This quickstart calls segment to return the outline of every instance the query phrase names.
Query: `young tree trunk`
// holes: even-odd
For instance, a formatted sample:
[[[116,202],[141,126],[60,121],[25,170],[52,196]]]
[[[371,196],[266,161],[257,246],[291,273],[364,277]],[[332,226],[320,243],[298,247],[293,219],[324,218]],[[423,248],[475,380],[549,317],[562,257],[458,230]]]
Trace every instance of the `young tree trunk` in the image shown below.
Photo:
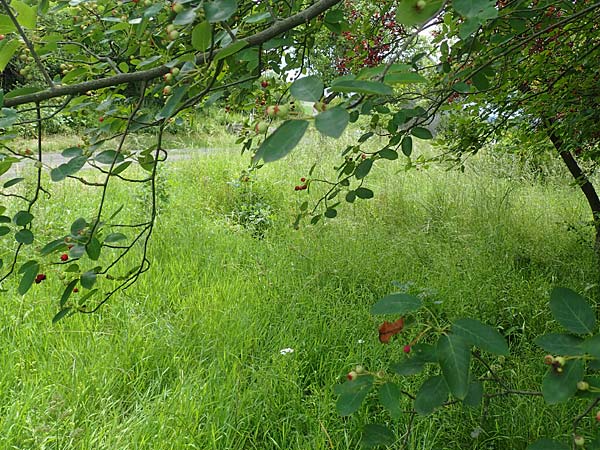
[[[600,199],[593,185],[586,174],[582,170],[572,153],[566,149],[562,140],[552,129],[548,129],[548,136],[561,157],[566,166],[585,196],[592,213],[595,232],[595,239],[594,248],[597,256],[600,258]]]

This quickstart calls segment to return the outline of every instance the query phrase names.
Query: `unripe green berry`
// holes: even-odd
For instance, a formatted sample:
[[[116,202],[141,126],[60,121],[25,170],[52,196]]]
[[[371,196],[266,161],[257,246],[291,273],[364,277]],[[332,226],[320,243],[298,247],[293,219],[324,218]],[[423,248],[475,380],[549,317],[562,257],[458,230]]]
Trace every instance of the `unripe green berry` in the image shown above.
[[[583,436],[579,435],[575,435],[574,438],[574,442],[575,446],[579,447],[583,447],[585,444],[585,439]]]
[[[586,391],[588,390],[590,386],[588,385],[590,384],[585,381],[579,381],[577,384],[577,389],[582,391]]]
[[[554,357],[554,362],[559,364],[561,367],[565,365],[566,361],[565,357],[559,356],[555,358]]]

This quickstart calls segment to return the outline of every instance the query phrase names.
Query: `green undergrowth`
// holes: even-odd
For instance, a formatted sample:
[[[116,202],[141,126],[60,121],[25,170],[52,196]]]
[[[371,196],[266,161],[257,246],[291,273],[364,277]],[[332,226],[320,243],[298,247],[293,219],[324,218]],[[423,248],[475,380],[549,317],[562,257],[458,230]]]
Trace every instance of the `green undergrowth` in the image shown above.
[[[370,305],[400,287],[420,296],[443,317],[472,316],[497,327],[510,342],[511,356],[499,364],[501,373],[515,389],[539,389],[544,370],[542,351],[531,343],[534,337],[554,328],[547,305],[549,291],[556,286],[569,287],[596,301],[598,290],[591,229],[583,225],[589,215],[579,191],[558,176],[539,184],[523,178],[497,177],[482,161],[472,160],[464,173],[436,168],[403,172],[404,161],[378,162],[364,185],[374,190],[375,198],[338,207],[338,217],[312,226],[304,221],[296,231],[291,226],[303,200],[317,200],[318,183],[303,191],[294,190],[316,159],[322,161],[314,176],[331,175],[333,141],[309,141],[288,158],[263,168],[247,182],[238,182],[248,158],[232,152],[198,156],[191,160],[169,163],[160,188],[165,192],[150,253],[152,267],[134,287],[116,296],[94,316],[77,315],[51,326],[62,284],[51,277],[22,298],[12,295],[2,301],[0,345],[4,350],[0,365],[0,448],[81,449],[356,449],[363,424],[390,420],[384,411],[369,406],[347,419],[336,414],[334,388],[357,363],[374,372],[387,367],[389,361],[402,358],[402,348],[418,331],[401,334],[389,346],[378,343],[378,319],[369,314]],[[425,418],[415,418],[406,449],[521,449],[540,436],[567,437],[580,404],[546,407],[540,397],[497,398],[484,411],[453,406]],[[62,208],[39,207],[52,230],[92,209],[86,202],[95,194],[81,190],[76,197],[55,185],[52,199],[65,203]],[[243,205],[267,204],[269,222],[259,236],[233,213]],[[399,449],[409,420],[408,413],[395,424]],[[134,194],[141,199],[127,214],[144,214],[143,188]],[[405,390],[415,392],[422,378],[404,380]],[[125,201],[133,192],[114,190]]]

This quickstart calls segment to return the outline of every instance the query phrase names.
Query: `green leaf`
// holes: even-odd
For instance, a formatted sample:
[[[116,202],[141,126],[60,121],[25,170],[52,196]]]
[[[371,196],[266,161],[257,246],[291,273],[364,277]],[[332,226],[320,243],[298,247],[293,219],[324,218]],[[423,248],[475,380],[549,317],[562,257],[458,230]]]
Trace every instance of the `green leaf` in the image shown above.
[[[526,450],[570,450],[570,447],[562,443],[552,440],[548,438],[542,438],[529,445]]]
[[[324,84],[318,76],[313,75],[298,79],[291,84],[290,91],[291,95],[295,97],[298,100],[310,102],[315,102],[319,101],[323,94],[324,90]]]
[[[252,24],[261,22],[270,19],[272,19],[271,13],[267,11],[268,12],[264,12],[255,14],[245,17],[244,21],[249,24]]]
[[[422,301],[417,297],[403,293],[397,293],[395,294],[391,294],[386,296],[373,305],[370,311],[373,314],[400,314],[400,315],[416,311],[422,307]]]
[[[248,46],[248,42],[243,40],[239,40],[234,43],[218,51],[214,57],[214,61],[221,60],[238,52],[247,46]]]
[[[43,89],[39,87],[28,86],[30,87],[26,87],[15,89],[14,89],[4,95],[4,98],[7,99],[15,97],[22,95],[30,94],[41,91]]]
[[[395,383],[391,382],[387,382],[382,385],[379,389],[379,398],[380,402],[389,412],[392,418],[396,419],[400,417],[402,412],[400,400],[402,395],[399,386]]]
[[[391,84],[401,84],[422,83],[427,82],[427,79],[421,75],[415,72],[395,72],[393,73],[389,73],[384,77],[384,82]]]
[[[236,0],[216,0],[203,3],[207,21],[211,23],[215,23],[227,20],[234,14],[237,8],[237,4]]]
[[[180,105],[182,100],[188,91],[189,88],[186,86],[180,86],[182,87],[175,88],[172,93],[163,107],[156,116],[157,120],[169,118],[173,115],[175,111]]]
[[[333,208],[329,208],[324,212],[324,216],[331,219],[335,218],[337,215],[337,210]]]
[[[340,92],[345,93],[350,92],[362,94],[387,95],[393,95],[393,88],[381,82],[358,80],[347,80],[341,79],[333,82],[330,88],[332,92]]]
[[[62,309],[53,317],[52,322],[54,324],[61,320],[71,312],[71,307],[67,307]]]
[[[36,28],[37,14],[37,8],[32,6],[31,7],[24,3],[19,0],[12,0],[10,4],[13,9],[17,12],[17,19],[21,26],[30,29]]]
[[[410,358],[403,361],[398,362],[390,365],[390,370],[394,371],[397,374],[403,376],[408,376],[421,373],[425,366],[425,362],[414,358]]]
[[[114,161],[115,165],[124,161],[124,156],[120,153],[114,150],[106,150],[96,155],[94,159],[98,162],[102,164],[113,164]]]
[[[411,155],[412,151],[413,144],[412,139],[410,136],[405,136],[402,140],[401,146],[403,154],[408,157]]]
[[[472,87],[468,84],[463,82],[458,82],[453,85],[452,88],[455,92],[462,93],[469,93],[473,91]]]
[[[549,353],[560,355],[581,355],[583,351],[581,345],[583,341],[581,338],[568,334],[551,333],[539,336],[534,339],[534,343]]]
[[[424,140],[431,139],[433,138],[432,134],[427,128],[421,127],[413,127],[411,130],[411,134],[416,137]]]
[[[438,360],[442,370],[442,374],[453,396],[458,399],[463,400],[467,395],[469,388],[469,374],[471,353],[469,344],[462,337],[455,334],[448,334],[440,337],[437,346]]]
[[[109,243],[117,242],[118,241],[127,239],[125,235],[122,233],[111,233],[104,238],[104,242]]]
[[[568,360],[564,366],[562,373],[557,373],[553,368],[547,371],[542,383],[542,394],[547,404],[555,404],[565,402],[575,395],[577,391],[577,383],[583,379],[584,375],[584,363],[580,360]]]
[[[100,256],[102,246],[98,239],[96,237],[92,237],[91,239],[86,246],[86,252],[88,256],[91,260],[98,260]]]
[[[456,320],[452,325],[452,333],[463,337],[465,341],[483,350],[499,355],[507,355],[509,351],[505,338],[494,328],[475,319],[464,318]]]
[[[70,296],[73,292],[74,287],[75,288],[79,281],[79,279],[74,279],[68,284],[63,292],[63,293],[60,300],[60,304],[61,308],[65,305]]]
[[[91,289],[95,283],[97,278],[97,275],[95,271],[89,271],[85,272],[81,275],[80,280],[82,287],[86,288],[87,289]]]
[[[4,34],[8,34],[12,32],[16,31],[16,27],[12,21],[8,16],[4,15],[0,15],[0,33]]]
[[[78,156],[73,158],[68,162],[62,164],[55,168],[51,170],[50,174],[52,181],[57,182],[62,180],[74,174],[80,170],[84,166],[87,161],[87,156]]]
[[[366,177],[371,170],[373,165],[374,160],[370,158],[367,158],[362,161],[357,167],[354,173],[355,177],[358,179],[362,179]]]
[[[367,188],[361,187],[359,187],[354,191],[357,197],[361,199],[370,199],[374,197],[374,194],[372,190]]]
[[[556,288],[551,292],[550,299],[550,309],[555,320],[568,330],[576,334],[584,334],[593,333],[595,326],[595,314],[593,310],[584,298],[572,290],[565,288]]]
[[[302,138],[309,124],[307,120],[287,120],[281,125],[269,136],[262,142],[252,161],[256,162],[262,158],[265,163],[272,162],[282,158],[295,148]]]
[[[210,23],[207,21],[203,21],[195,26],[192,32],[192,45],[196,50],[203,51],[207,50],[211,44],[212,31]]]
[[[337,139],[342,135],[349,122],[349,113],[343,108],[339,107],[335,107],[318,114],[315,118],[315,126],[320,133],[326,136],[332,137]]]
[[[473,85],[477,88],[478,91],[484,91],[490,88],[490,83],[486,76],[481,72],[480,72],[472,76]]]
[[[194,8],[189,8],[177,14],[172,23],[175,25],[184,26],[193,23],[196,17],[196,12]]]
[[[70,231],[73,236],[78,235],[80,231],[81,231],[89,225],[85,219],[83,218],[77,218],[72,224],[70,228]]]
[[[361,446],[369,448],[380,446],[390,446],[395,442],[396,438],[392,431],[384,425],[378,424],[367,424],[363,429],[363,433],[361,439]]]
[[[345,199],[348,203],[352,203],[355,201],[356,197],[356,192],[353,190],[349,190],[351,191],[348,191],[345,197]]]
[[[33,220],[34,216],[30,213],[26,211],[18,211],[13,218],[13,222],[18,226],[23,227],[27,225]]]
[[[475,408],[480,406],[482,402],[483,398],[483,384],[478,381],[469,384],[469,388],[466,396],[463,400],[463,404],[469,407]]]
[[[4,44],[0,49],[0,71],[4,71],[4,70],[13,56],[16,51],[20,46],[19,40],[14,39]],[[6,127],[8,125],[0,124],[1,127]]]
[[[0,226],[0,236],[3,236],[9,233],[12,230],[9,227],[5,226]]]
[[[398,157],[398,153],[395,151],[389,148],[384,148],[378,152],[378,154],[381,158],[389,160],[396,160]]]
[[[587,339],[582,343],[580,348],[585,352],[597,358],[600,358],[600,335],[596,335]],[[568,353],[566,352],[561,354],[570,355],[576,355],[579,353]]]
[[[17,291],[20,295],[24,295],[31,287],[38,273],[39,269],[39,264],[35,261],[30,261],[22,266],[20,272],[21,272],[25,266],[27,268],[23,271],[23,275],[18,286]]]
[[[476,18],[481,23],[486,20],[497,17],[498,12],[495,7],[495,2],[492,0],[456,0],[451,4],[458,13],[467,18]]]
[[[348,381],[341,385],[336,386],[334,390],[339,396],[336,405],[337,412],[342,416],[346,416],[350,415],[360,408],[363,401],[372,388],[373,386],[373,377],[370,375],[361,375],[352,381]]]
[[[18,178],[14,178],[4,183],[3,188],[8,188],[13,186],[19,183],[25,179],[21,177],[16,177]]]
[[[15,235],[15,240],[19,243],[21,243],[27,245],[31,244],[34,240],[34,236],[32,232],[30,230],[26,229],[20,229]]]
[[[428,415],[434,412],[435,408],[442,406],[447,399],[449,394],[448,388],[444,379],[440,374],[429,378],[422,385],[416,396],[414,403],[414,407],[418,414],[423,415]]]
[[[434,16],[443,3],[443,0],[426,0],[424,7],[419,7],[418,0],[404,0],[399,2],[396,8],[396,19],[398,23],[407,26],[412,26],[421,24],[427,21]]]

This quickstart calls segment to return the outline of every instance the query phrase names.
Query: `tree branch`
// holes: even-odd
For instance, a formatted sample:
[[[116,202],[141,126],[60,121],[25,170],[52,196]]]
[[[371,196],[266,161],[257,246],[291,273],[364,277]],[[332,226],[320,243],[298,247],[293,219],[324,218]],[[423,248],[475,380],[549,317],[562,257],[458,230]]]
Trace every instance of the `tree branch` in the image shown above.
[[[33,102],[37,103],[54,98],[69,95],[75,95],[118,85],[150,80],[161,77],[170,71],[171,67],[163,65],[154,68],[136,72],[120,74],[108,77],[65,86],[58,86],[51,89],[5,99],[4,107],[12,107]],[[260,45],[269,40],[304,23],[308,22],[339,3],[342,0],[321,0],[304,10],[283,20],[275,22],[272,26],[245,39],[249,43],[249,47]],[[201,53],[196,56],[196,65],[203,65],[210,62],[209,53]],[[220,52],[216,51],[213,56]]]

